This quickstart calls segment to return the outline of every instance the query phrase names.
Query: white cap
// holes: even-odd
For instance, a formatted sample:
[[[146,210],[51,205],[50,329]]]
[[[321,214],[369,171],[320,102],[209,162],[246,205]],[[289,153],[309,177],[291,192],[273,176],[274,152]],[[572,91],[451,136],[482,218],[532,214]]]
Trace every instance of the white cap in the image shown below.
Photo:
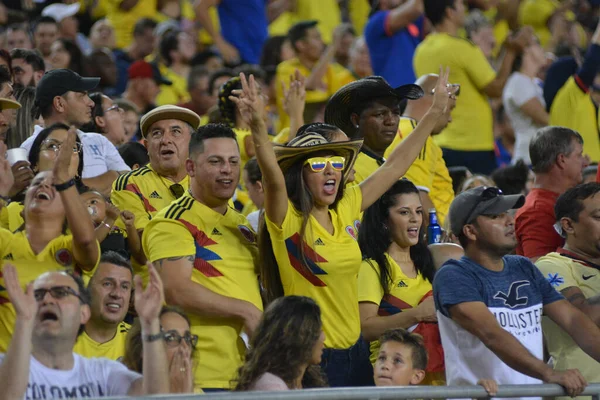
[[[68,17],[71,17],[77,14],[80,8],[80,4],[78,2],[68,5],[60,3],[51,4],[44,8],[42,12],[42,16],[48,16],[54,18],[58,24],[64,19]]]

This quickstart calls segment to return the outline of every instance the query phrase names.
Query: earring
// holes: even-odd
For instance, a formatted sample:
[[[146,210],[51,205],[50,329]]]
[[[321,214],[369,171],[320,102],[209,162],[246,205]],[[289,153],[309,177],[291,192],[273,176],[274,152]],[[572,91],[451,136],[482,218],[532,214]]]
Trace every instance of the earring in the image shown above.
[[[359,127],[358,123],[355,127],[358,129]]]

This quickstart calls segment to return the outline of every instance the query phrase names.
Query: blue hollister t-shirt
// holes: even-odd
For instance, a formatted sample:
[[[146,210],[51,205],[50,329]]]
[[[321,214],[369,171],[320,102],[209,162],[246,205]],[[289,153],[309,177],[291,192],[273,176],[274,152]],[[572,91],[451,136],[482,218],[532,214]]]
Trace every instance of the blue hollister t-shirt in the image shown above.
[[[526,258],[519,256],[504,256],[504,270],[498,272],[488,270],[467,257],[457,260],[450,260],[437,272],[433,285],[435,303],[445,356],[446,377],[448,385],[474,385],[480,378],[494,379],[499,384],[534,384],[542,382],[518,372],[505,364],[475,336],[464,329],[452,320],[448,311],[451,306],[467,302],[480,302],[484,303],[502,328],[511,334],[537,358],[543,359],[542,332],[542,322],[543,306],[564,299],[548,282],[537,268]]]
[[[412,83],[416,80],[413,66],[413,58],[415,50],[422,40],[423,34],[424,16],[420,17],[404,28],[392,33],[388,28],[390,10],[375,12],[369,19],[365,27],[364,34],[369,51],[374,74],[384,77],[392,87]]]

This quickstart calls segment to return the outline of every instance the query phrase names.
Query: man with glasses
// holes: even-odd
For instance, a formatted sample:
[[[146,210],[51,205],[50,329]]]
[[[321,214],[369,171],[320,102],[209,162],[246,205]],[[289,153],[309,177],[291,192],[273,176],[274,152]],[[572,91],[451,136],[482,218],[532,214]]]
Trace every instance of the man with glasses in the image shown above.
[[[83,326],[90,316],[89,295],[81,279],[63,272],[46,272],[23,290],[15,268],[8,264],[3,270],[5,284],[16,313],[16,329],[6,354],[0,354],[0,389],[5,397],[13,399],[46,398],[92,398],[131,395],[135,396],[169,393],[169,381],[165,347],[161,339],[159,315],[164,297],[160,278],[152,267],[150,284],[144,290],[140,280],[136,279],[136,292],[135,305],[141,324],[143,343],[143,376],[128,369],[120,363],[103,358],[87,358],[74,353],[73,346]]]
[[[443,224],[454,196],[453,183],[443,158],[442,149],[434,142],[433,137],[441,132],[452,120],[451,113],[456,105],[456,99],[460,92],[460,85],[454,84],[449,87],[449,91],[453,93],[449,105],[435,127],[418,157],[406,173],[405,177],[410,180],[419,188],[424,210],[436,209],[439,223]],[[434,92],[438,79],[438,74],[428,74],[419,78],[415,83],[423,89],[425,95],[419,99],[408,101],[404,112],[400,119],[398,132],[392,143],[385,152],[384,156],[388,157],[398,144],[411,133],[432,105]]]
[[[481,378],[493,379],[499,384],[537,384],[543,382],[562,384],[569,396],[576,396],[585,389],[587,382],[577,369],[555,371],[543,361],[542,315],[547,316],[572,337],[578,346],[594,359],[600,360],[600,329],[584,314],[560,295],[532,263],[524,257],[510,255],[516,247],[514,224],[510,211],[525,204],[523,195],[505,195],[496,187],[479,187],[461,193],[451,204],[449,216],[452,233],[457,236],[465,251],[465,257],[459,260],[449,260],[436,274],[433,285],[439,327],[445,354],[446,377],[448,385],[475,384]]]
[[[75,345],[74,352],[85,357],[103,357],[113,360],[118,360],[124,356],[125,350],[126,337],[130,327],[124,320],[128,311],[133,285],[133,270],[130,262],[117,252],[108,251],[102,254],[99,264],[87,287],[90,294],[90,307],[91,315]]]
[[[240,152],[233,129],[223,125],[209,124],[202,127],[193,135],[189,145],[189,158],[186,165],[190,180],[190,189],[183,196],[161,211],[152,219],[144,232],[143,247],[149,260],[153,262],[163,279],[167,304],[182,308],[190,317],[192,333],[199,336],[199,345],[193,356],[198,362],[195,374],[195,383],[205,391],[231,389],[230,383],[244,359],[246,348],[240,337],[244,331],[251,335],[262,315],[262,303],[257,273],[258,252],[255,235],[246,218],[227,205],[233,196],[240,177]]]
[[[172,202],[181,197],[189,187],[189,179],[186,169],[186,162],[189,152],[189,145],[192,134],[198,127],[200,123],[200,117],[194,112],[184,108],[168,105],[156,108],[143,116],[140,122],[140,126],[144,145],[147,149],[150,161],[146,166],[122,175],[115,181],[111,195],[111,202],[121,210],[127,210],[135,214],[135,226],[140,235],[157,212],[168,206]],[[118,221],[116,225],[125,230],[122,222]],[[142,268],[141,273],[146,278]],[[137,273],[138,266],[134,265]]]
[[[42,77],[36,88],[35,106],[44,120],[45,126],[50,126],[55,123],[61,123],[79,128],[91,121],[93,104],[87,93],[97,87],[101,78],[84,78],[69,69],[58,69],[49,72]],[[113,144],[102,135],[95,133],[88,133],[78,130],[78,134],[83,145],[84,157],[83,178],[85,184],[103,192],[108,192],[113,182],[120,174],[130,170],[124,162]],[[33,135],[20,145],[29,152],[35,138],[43,128],[36,124]]]

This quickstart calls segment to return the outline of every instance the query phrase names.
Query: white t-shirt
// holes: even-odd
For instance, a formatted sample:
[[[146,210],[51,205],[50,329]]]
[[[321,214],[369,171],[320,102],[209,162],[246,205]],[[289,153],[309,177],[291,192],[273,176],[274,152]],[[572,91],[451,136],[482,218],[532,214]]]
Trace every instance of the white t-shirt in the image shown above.
[[[260,218],[261,210],[257,210],[257,211],[252,212],[247,215],[247,219],[249,223],[256,233],[257,231],[258,233],[259,226],[259,222]]]
[[[87,398],[117,396],[126,396],[132,383],[141,378],[139,373],[128,370],[123,364],[104,358],[85,358],[74,353],[74,367],[70,370],[57,370],[46,367],[31,356],[29,378],[24,400],[35,399]],[[0,364],[4,358],[4,354],[0,354]]]
[[[506,113],[511,122],[515,135],[515,143],[514,152],[512,160],[513,164],[520,159],[523,159],[528,165],[531,164],[529,153],[529,144],[538,129],[542,127],[536,123],[519,108],[533,98],[537,98],[545,109],[546,105],[543,95],[543,89],[538,83],[538,79],[529,77],[519,72],[515,72],[509,78],[506,84],[503,94],[503,102]]]
[[[282,379],[275,375],[268,372],[261,375],[254,383],[251,387],[249,391],[288,391],[290,390],[287,385]]]
[[[114,145],[102,135],[97,133],[88,133],[77,130],[79,136],[83,146],[84,164],[82,176],[83,179],[96,177],[110,171],[130,171],[129,167],[124,161]],[[44,128],[38,125],[35,125],[33,134],[22,143],[20,147],[24,149],[29,153],[36,137]]]

